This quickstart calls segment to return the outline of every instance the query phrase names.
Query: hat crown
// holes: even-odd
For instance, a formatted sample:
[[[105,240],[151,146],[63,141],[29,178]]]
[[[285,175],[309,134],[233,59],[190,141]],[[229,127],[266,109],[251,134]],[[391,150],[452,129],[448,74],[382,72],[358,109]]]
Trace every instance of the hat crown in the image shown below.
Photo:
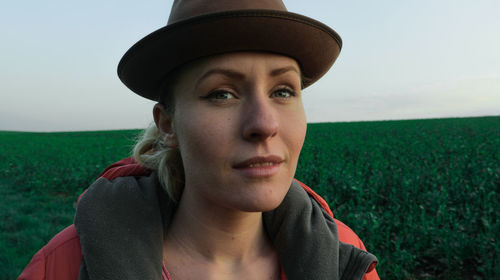
[[[281,0],[205,0],[175,0],[173,4],[168,22],[170,24],[190,18],[207,14],[237,10],[248,10],[257,9],[287,11],[286,7]]]

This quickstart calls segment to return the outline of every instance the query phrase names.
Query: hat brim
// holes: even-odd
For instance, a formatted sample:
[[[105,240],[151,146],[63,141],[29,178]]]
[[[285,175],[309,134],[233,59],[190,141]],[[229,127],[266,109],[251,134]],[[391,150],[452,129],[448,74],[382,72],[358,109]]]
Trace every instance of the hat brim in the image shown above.
[[[155,31],[142,39],[130,48],[122,58],[118,66],[118,76],[125,85],[137,94],[149,99],[158,100],[162,84],[169,73],[176,68],[184,64],[203,57],[231,52],[246,51],[260,51],[280,54],[294,58],[299,63],[304,77],[304,88],[316,81],[328,71],[339,55],[342,45],[341,37],[330,28],[322,23],[310,18],[294,13],[269,10],[245,10],[218,13],[200,16],[168,25]]]

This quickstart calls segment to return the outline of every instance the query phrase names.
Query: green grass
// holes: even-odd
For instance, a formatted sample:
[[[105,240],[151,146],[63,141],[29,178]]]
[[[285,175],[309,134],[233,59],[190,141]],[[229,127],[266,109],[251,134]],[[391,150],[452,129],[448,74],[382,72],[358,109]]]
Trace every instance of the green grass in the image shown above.
[[[74,205],[79,194],[90,185],[105,167],[129,155],[138,130],[127,131],[84,132],[66,133],[40,133],[0,132],[0,221],[0,279],[13,279],[17,277],[35,253],[57,233],[72,223],[74,212]]]
[[[500,229],[498,221],[500,210],[498,206],[500,185],[500,117],[344,123],[309,124],[308,130],[296,177],[313,188],[328,201],[336,217],[352,227],[362,239],[369,250],[378,256],[380,262],[377,269],[382,279],[495,279],[500,277],[498,241]],[[98,175],[106,166],[129,155],[133,141],[139,130],[123,131],[59,133],[34,133],[0,132],[0,213],[2,221],[0,228],[0,279],[13,279],[20,273],[35,252],[50,240],[52,236],[72,222],[76,198]]]

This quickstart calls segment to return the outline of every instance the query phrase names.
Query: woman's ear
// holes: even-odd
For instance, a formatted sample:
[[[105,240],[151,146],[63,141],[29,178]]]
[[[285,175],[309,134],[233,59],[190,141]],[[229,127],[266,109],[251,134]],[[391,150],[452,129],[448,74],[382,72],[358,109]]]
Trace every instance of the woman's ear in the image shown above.
[[[153,109],[153,115],[155,123],[161,134],[164,139],[164,143],[166,147],[172,148],[176,148],[178,145],[177,137],[174,130],[173,121],[172,117],[165,111],[165,108],[161,103],[156,103]]]

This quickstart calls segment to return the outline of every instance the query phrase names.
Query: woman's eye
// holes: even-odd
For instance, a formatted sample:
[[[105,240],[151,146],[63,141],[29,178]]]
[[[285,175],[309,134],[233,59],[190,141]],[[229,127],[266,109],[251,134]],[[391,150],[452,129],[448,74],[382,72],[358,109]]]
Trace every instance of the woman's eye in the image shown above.
[[[222,90],[218,90],[218,91],[211,92],[208,96],[206,96],[207,99],[224,100],[235,98],[235,96],[231,93],[227,91]]]
[[[281,88],[283,89],[279,89],[273,92],[272,95],[274,97],[280,98],[284,98],[284,99],[292,97],[296,95],[294,91],[292,89],[286,88]]]

